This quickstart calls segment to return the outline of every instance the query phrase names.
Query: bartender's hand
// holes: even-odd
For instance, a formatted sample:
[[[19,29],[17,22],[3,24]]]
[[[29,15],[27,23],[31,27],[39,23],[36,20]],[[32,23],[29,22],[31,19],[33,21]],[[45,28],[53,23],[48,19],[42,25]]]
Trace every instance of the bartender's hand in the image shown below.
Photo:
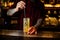
[[[20,7],[20,9],[24,9],[26,4],[24,1],[19,1],[21,2],[18,2],[16,6],[16,7],[17,12]]]
[[[11,16],[16,12],[20,9],[18,8],[23,9],[24,9],[26,4],[24,3],[26,2],[21,1],[17,3],[16,8],[8,10],[7,13],[7,15]]]
[[[27,34],[31,34],[29,35],[33,34],[37,34],[36,28],[33,26],[31,27],[30,27]]]

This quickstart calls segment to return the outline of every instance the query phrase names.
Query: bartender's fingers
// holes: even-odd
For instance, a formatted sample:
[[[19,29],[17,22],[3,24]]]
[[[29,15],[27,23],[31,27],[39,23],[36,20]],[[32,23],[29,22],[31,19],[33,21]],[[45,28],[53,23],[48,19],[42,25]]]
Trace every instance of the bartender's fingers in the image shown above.
[[[32,29],[32,28],[31,26],[28,30],[29,33]]]
[[[35,33],[35,29],[34,29],[29,33],[31,34]]]
[[[28,31],[29,32],[33,31],[34,27],[33,29],[33,26],[29,28]]]
[[[26,5],[27,4],[23,1],[21,1],[17,3],[18,5],[22,4]]]
[[[30,34],[31,30],[32,32],[32,28],[31,26],[28,30],[27,34]]]
[[[36,30],[35,27],[30,27],[28,31],[28,34],[32,34],[35,33]]]
[[[25,2],[21,1],[19,2],[18,2],[16,7],[19,8],[23,9],[24,7],[25,9]]]
[[[23,1],[19,1],[23,4],[25,5],[27,4]]]
[[[25,5],[22,4],[20,8],[23,9],[25,8]]]

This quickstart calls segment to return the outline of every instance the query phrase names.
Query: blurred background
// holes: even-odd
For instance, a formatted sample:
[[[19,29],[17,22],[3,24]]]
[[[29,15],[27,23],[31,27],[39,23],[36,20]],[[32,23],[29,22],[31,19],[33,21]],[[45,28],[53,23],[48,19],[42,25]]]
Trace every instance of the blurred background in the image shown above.
[[[12,16],[8,16],[7,13],[8,10],[16,7],[16,3],[20,0],[0,0],[0,29],[12,29],[13,30],[14,29],[19,30],[23,28],[23,24],[20,24],[24,22],[22,22],[22,18],[24,17],[23,14],[24,16],[23,12],[24,13],[22,10],[22,15],[21,13],[19,17],[17,14],[15,14]],[[45,12],[45,16],[42,26],[41,24],[41,28],[47,28],[47,29],[51,28],[58,29],[59,31],[60,27],[60,0],[39,0],[43,3],[44,3]],[[38,14],[33,13],[33,11],[28,12],[28,9],[26,12],[26,16],[30,18],[31,18],[30,25],[30,26],[34,26],[32,25],[36,24],[38,18],[40,18],[40,15],[39,14],[41,13],[37,12]],[[31,4],[29,3],[31,2],[27,1],[28,4]],[[28,8],[30,7],[26,7],[30,10],[32,10]],[[32,13],[32,14],[31,15],[31,13]],[[16,15],[16,16],[15,17],[15,15]]]

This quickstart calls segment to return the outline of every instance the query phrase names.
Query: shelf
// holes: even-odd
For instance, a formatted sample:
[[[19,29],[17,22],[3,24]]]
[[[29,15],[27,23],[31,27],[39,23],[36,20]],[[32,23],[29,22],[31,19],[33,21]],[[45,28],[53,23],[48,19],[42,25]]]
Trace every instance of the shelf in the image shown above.
[[[60,4],[53,5],[49,4],[44,4],[45,7],[60,7]]]

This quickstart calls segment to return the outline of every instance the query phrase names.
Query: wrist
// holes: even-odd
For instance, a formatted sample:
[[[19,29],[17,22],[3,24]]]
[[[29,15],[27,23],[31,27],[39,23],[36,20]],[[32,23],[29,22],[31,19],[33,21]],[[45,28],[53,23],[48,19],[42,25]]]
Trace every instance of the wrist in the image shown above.
[[[15,8],[15,11],[18,11],[18,8]]]

